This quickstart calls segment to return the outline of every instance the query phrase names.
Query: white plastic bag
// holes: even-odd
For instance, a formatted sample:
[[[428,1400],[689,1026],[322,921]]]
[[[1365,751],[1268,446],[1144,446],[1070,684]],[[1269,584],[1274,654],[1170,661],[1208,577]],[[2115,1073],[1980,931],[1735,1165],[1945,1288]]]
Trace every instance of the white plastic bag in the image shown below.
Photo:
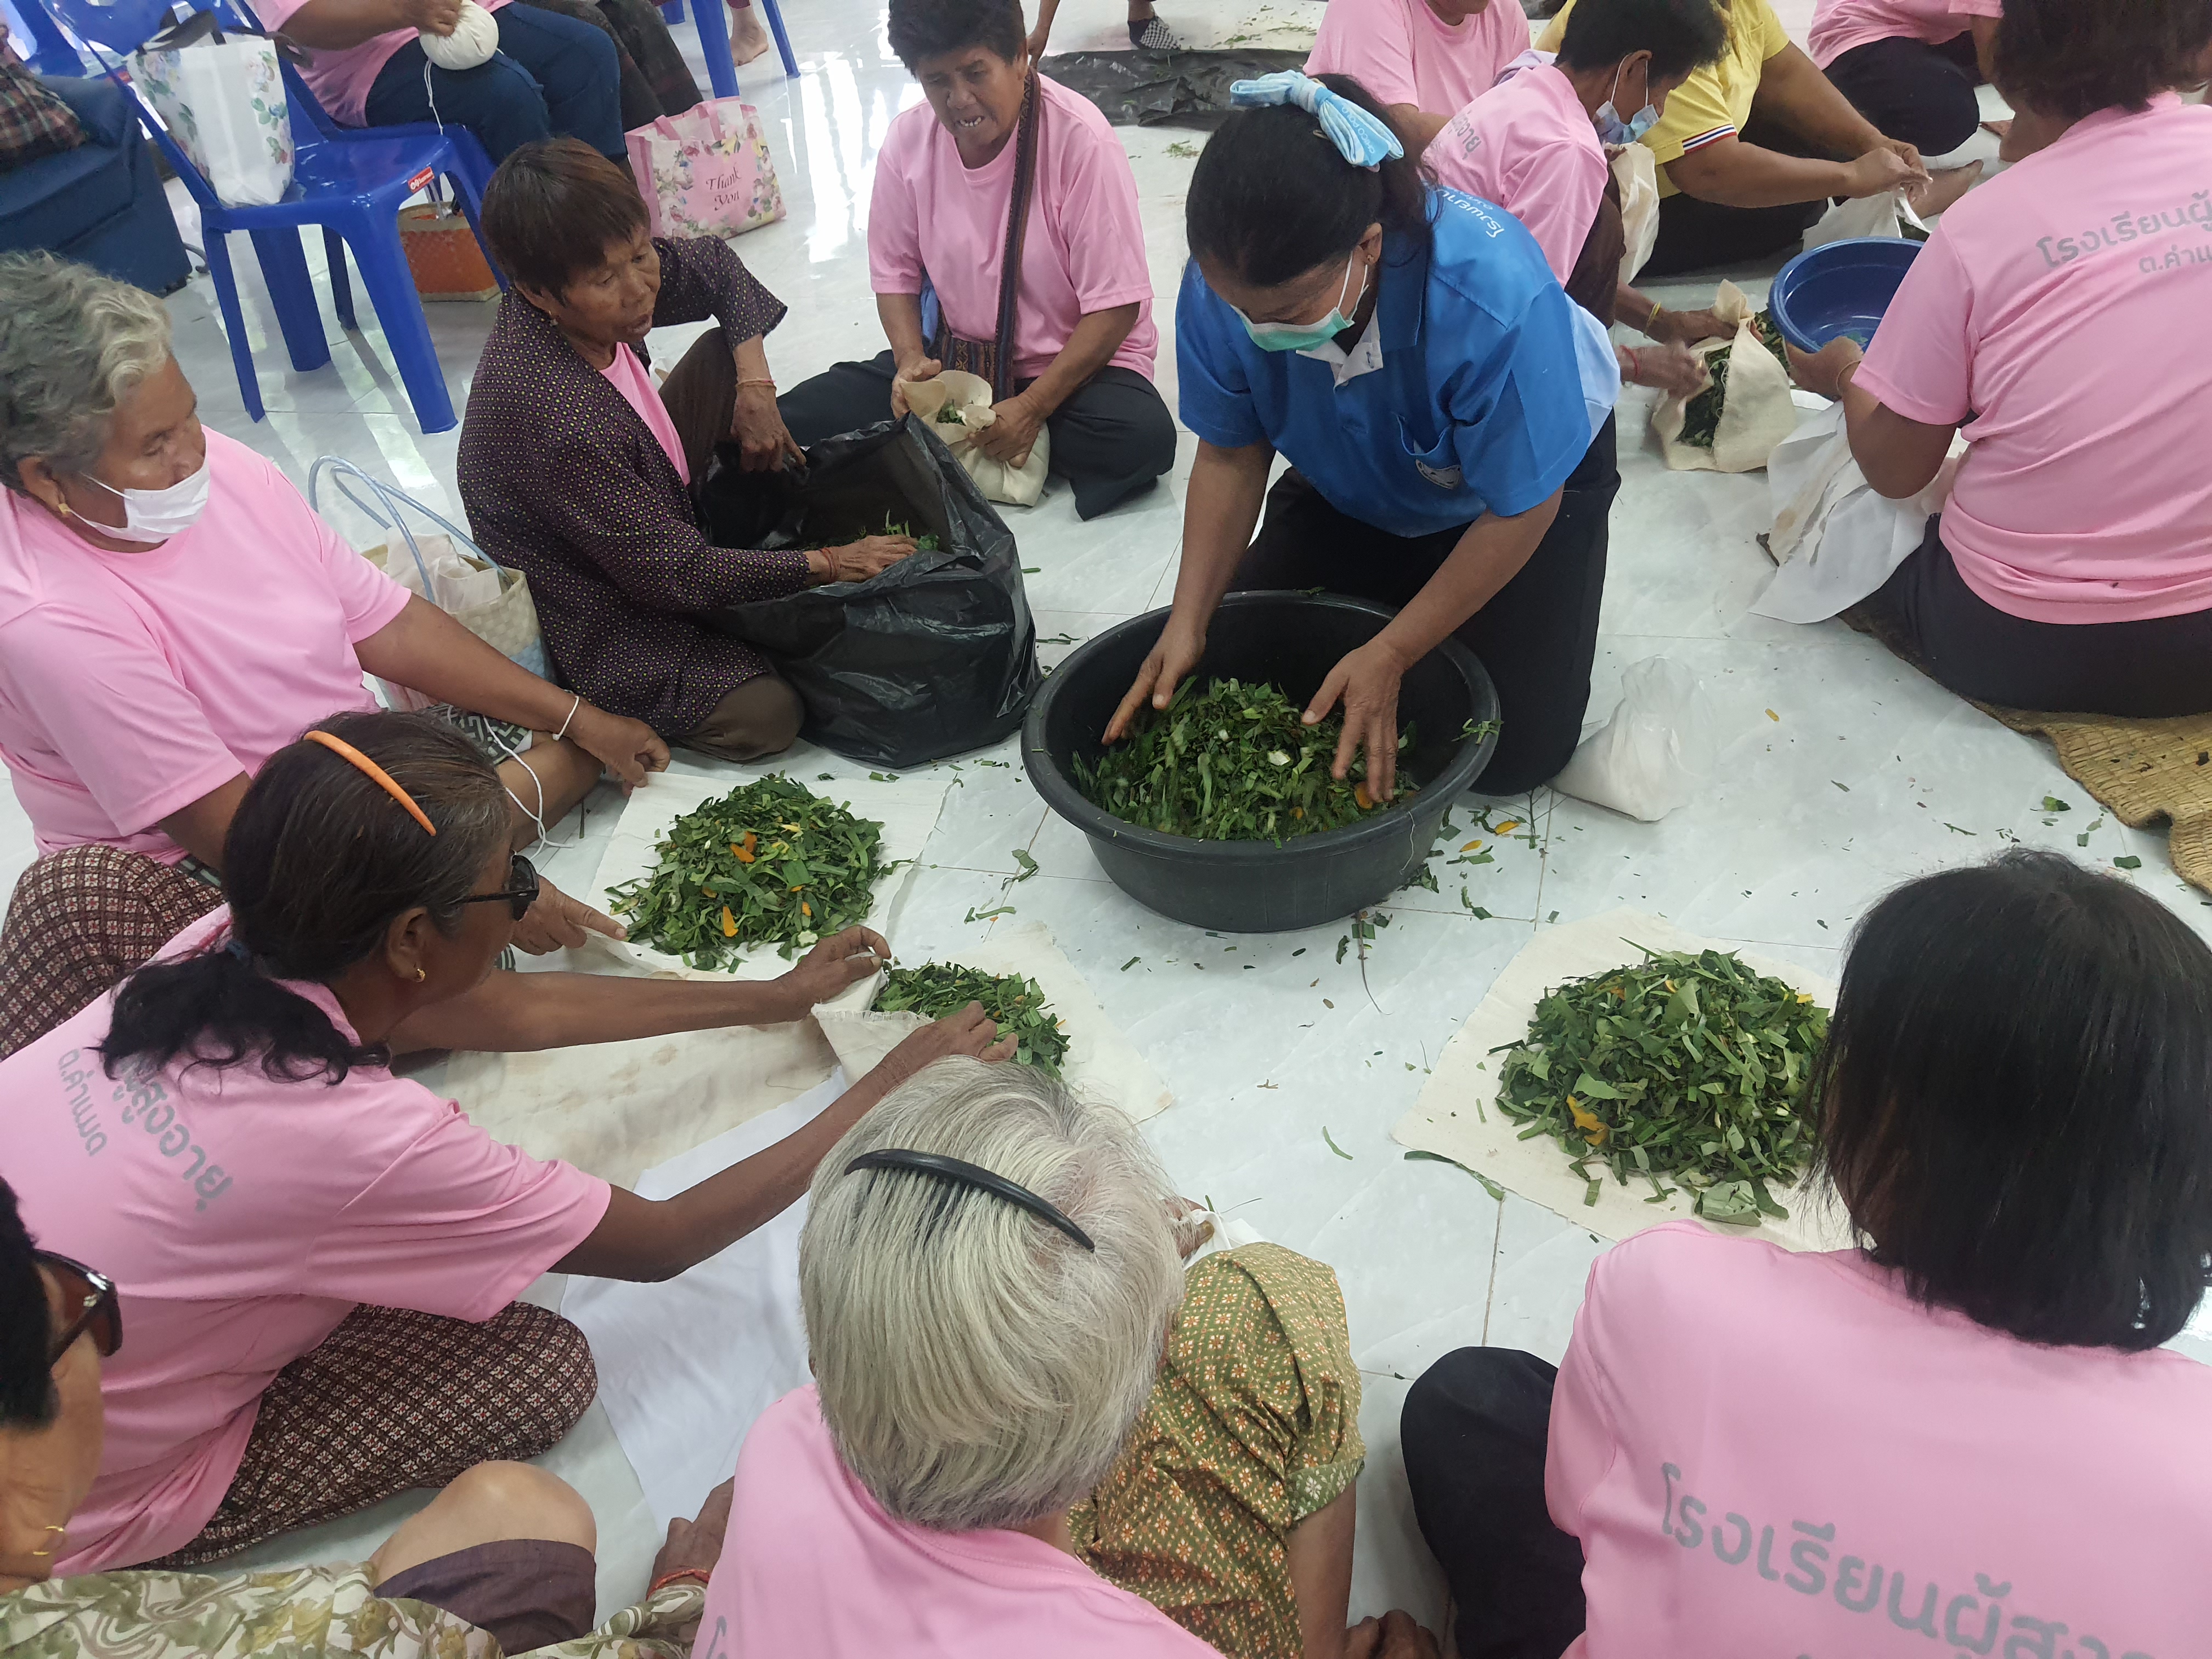
[[[1767,465],[1775,517],[1767,547],[1779,568],[1751,609],[1754,613],[1801,624],[1826,620],[1874,593],[1923,541],[1928,518],[1942,511],[1967,444],[1955,435],[1948,456],[1928,486],[1909,501],[1891,501],[1875,492],[1850,454],[1843,406],[1835,403],[1808,416],[1793,435],[1774,449]]]
[[[1611,150],[1611,168],[1620,189],[1626,243],[1620,279],[1632,284],[1653,252],[1658,232],[1659,197],[1656,187],[1656,166],[1650,149],[1639,142]]]
[[[1632,665],[1624,672],[1621,697],[1607,725],[1583,740],[1553,785],[1563,793],[1646,822],[1656,821],[1691,799],[1709,781],[1717,763],[1717,717],[1695,672],[1673,659],[1658,656]]]
[[[308,504],[320,514],[323,481],[330,475],[338,493],[379,528],[397,532],[398,544],[383,544],[364,550],[363,556],[411,592],[431,601],[520,667],[541,678],[551,678],[541,626],[525,574],[498,566],[459,528],[430,508],[376,479],[343,458],[325,455],[313,462],[309,473]],[[433,701],[414,690],[379,679],[389,707],[410,712],[433,706]],[[417,536],[406,521],[410,512],[435,525],[446,534]]]
[[[270,205],[283,200],[293,179],[294,154],[288,106],[276,46],[267,38],[236,33],[136,54],[133,76],[164,125],[223,203],[232,206]]]
[[[1899,189],[1836,204],[1804,234],[1803,246],[1808,249],[1831,241],[1859,237],[1901,237],[1910,229],[1924,240],[1928,229]]]
[[[929,380],[896,382],[909,408],[945,444],[988,500],[1017,506],[1033,506],[1042,496],[1048,470],[1049,432],[1041,426],[1026,463],[1017,469],[988,455],[977,446],[976,436],[996,421],[990,383],[978,375],[957,370],[945,370]]]
[[[1736,331],[1729,340],[1701,342],[1692,349],[1706,356],[1724,346],[1731,347],[1722,410],[1711,447],[1680,442],[1687,404],[1701,393],[1669,393],[1655,404],[1651,423],[1667,465],[1672,470],[1711,470],[1736,474],[1765,467],[1771,452],[1794,431],[1800,419],[1789,374],[1759,340],[1750,322],[1756,309],[1734,283],[1721,282],[1711,310],[1721,321],[1735,324]]]

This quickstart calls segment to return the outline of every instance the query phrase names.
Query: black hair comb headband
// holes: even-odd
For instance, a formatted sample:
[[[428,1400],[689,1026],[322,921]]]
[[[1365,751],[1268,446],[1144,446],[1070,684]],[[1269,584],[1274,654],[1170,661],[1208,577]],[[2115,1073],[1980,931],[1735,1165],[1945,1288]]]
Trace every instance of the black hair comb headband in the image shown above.
[[[848,1165],[846,1175],[863,1170],[896,1170],[922,1173],[946,1182],[984,1190],[1028,1212],[1064,1233],[1086,1251],[1096,1253],[1095,1242],[1057,1207],[1012,1181],[979,1166],[948,1157],[910,1149],[884,1149],[863,1154]]]

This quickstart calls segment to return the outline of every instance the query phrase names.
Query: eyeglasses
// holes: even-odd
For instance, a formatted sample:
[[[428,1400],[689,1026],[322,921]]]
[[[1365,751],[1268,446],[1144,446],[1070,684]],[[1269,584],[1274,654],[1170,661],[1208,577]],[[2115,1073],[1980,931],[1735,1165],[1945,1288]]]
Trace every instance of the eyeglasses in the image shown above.
[[[74,1260],[49,1252],[33,1250],[34,1260],[55,1277],[59,1285],[64,1311],[75,1310],[52,1342],[49,1365],[58,1363],[81,1335],[89,1333],[100,1357],[113,1357],[121,1345],[122,1333],[118,1291],[113,1280]]]
[[[495,892],[467,896],[458,902],[464,904],[503,901],[510,904],[514,921],[520,922],[540,895],[541,879],[534,866],[526,858],[518,854],[510,859],[510,887]]]

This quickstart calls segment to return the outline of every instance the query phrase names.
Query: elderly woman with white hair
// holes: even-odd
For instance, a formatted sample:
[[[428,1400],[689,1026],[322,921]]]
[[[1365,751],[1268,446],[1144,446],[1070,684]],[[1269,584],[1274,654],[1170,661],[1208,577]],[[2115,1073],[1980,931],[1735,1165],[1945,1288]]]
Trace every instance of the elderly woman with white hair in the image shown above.
[[[88,1005],[220,901],[224,836],[251,777],[268,757],[333,713],[374,708],[363,670],[460,711],[478,743],[528,750],[501,769],[518,805],[518,845],[526,841],[524,811],[550,823],[583,796],[606,765],[630,783],[668,758],[658,736],[524,671],[354,552],[313,512],[278,468],[239,443],[202,428],[192,390],[171,352],[169,318],[158,299],[46,253],[0,258],[0,752],[42,855],[19,882],[0,940],[0,1056],[14,1052]],[[581,924],[614,925],[556,892],[542,902],[518,942],[529,950],[582,941]]]
[[[1197,1659],[1435,1659],[1434,1641],[1401,1612],[1347,1631],[1355,1482],[1364,1456],[1343,1303],[1331,1270],[1277,1246],[1259,1243],[1182,1266],[1200,1238],[1171,1217],[1180,1203],[1133,1122],[1027,1067],[941,1060],[901,1085],[846,1133],[817,1168],[799,1267],[814,1383],[781,1400],[752,1428],[737,1462],[726,1549],[709,1585],[706,1620],[716,1654],[804,1653],[822,1658]]]

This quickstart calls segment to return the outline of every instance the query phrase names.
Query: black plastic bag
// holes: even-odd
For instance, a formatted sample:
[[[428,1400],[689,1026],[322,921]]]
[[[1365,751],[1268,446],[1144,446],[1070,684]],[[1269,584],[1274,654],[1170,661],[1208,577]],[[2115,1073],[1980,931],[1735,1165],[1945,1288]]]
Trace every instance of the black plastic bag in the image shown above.
[[[823,441],[808,451],[805,472],[747,473],[718,459],[702,494],[708,533],[717,544],[744,547],[836,546],[896,526],[934,543],[863,583],[836,583],[708,613],[703,621],[763,650],[799,696],[807,711],[804,735],[848,758],[902,768],[987,745],[1018,727],[1041,677],[1015,538],[958,463],[922,422],[908,416]]]
[[[1254,79],[1280,70],[1303,70],[1308,53],[1304,51],[1256,49],[1158,53],[1146,52],[1079,52],[1052,57],[1040,66],[1053,80],[1091,100],[1113,125],[1146,126],[1169,124],[1212,130],[1230,113],[1230,88],[1236,80]]]

